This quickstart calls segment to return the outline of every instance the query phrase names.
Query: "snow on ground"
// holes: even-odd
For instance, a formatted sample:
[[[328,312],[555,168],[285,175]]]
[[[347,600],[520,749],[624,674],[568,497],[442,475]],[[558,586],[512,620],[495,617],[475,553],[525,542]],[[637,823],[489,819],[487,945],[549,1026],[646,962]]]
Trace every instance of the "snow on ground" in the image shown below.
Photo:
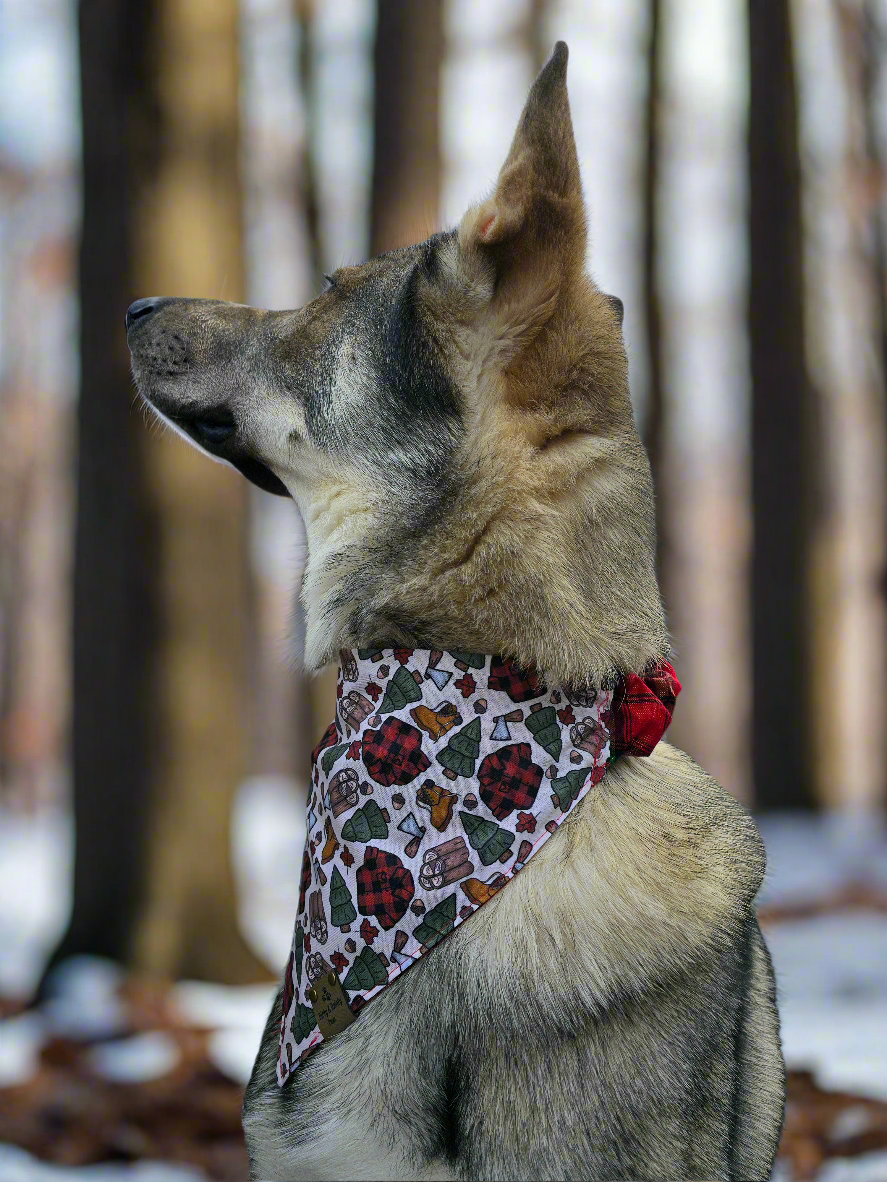
[[[784,1044],[789,1066],[813,1068],[824,1087],[861,1091],[887,1100],[887,915],[852,911],[769,925],[766,933],[777,974]],[[198,982],[181,982],[175,988],[175,1001],[188,1020],[215,1028],[210,1052],[220,1070],[245,1083],[274,992],[272,983],[288,955],[304,837],[301,792],[288,782],[265,778],[246,782],[235,809],[234,861],[241,890],[241,921],[248,939],[269,966],[269,984],[239,989]],[[70,824],[63,815],[49,813],[29,818],[0,816],[0,992],[8,996],[28,992],[67,917],[71,843]],[[768,874],[761,902],[784,903],[823,897],[850,880],[887,886],[887,840],[872,818],[842,816],[822,819],[764,818],[760,824],[768,851]],[[0,1084],[28,1078],[46,1029],[87,1028],[113,1034],[115,1022],[114,967],[87,962],[74,969],[56,1004],[40,1014],[24,1014],[0,1024]],[[193,1182],[197,1175],[184,1167],[155,1163],[99,1166],[76,1170],[44,1166],[10,1146],[0,1146],[0,1177],[6,1182]],[[175,1051],[160,1033],[108,1042],[96,1051],[98,1065],[112,1078],[123,1080],[163,1073]],[[887,1176],[887,1155],[877,1154],[829,1163],[819,1182],[874,1182]]]

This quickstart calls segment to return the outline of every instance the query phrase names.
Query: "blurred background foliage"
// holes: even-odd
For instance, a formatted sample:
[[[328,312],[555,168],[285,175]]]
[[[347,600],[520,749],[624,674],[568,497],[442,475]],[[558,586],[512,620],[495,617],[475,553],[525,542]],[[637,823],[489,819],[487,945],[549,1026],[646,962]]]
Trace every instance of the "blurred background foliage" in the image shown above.
[[[493,183],[531,79],[558,37],[570,43],[570,93],[591,223],[589,267],[603,288],[623,298],[634,404],[658,484],[659,566],[683,694],[670,735],[756,811],[819,811],[865,832],[883,812],[887,779],[885,496],[887,4],[876,0],[334,0],[6,0],[0,12],[0,826],[51,814],[77,839],[55,862],[55,924],[38,959],[3,983],[15,993],[33,989],[44,968],[77,953],[105,956],[155,977],[237,982],[265,979],[276,958],[242,936],[235,861],[244,785],[263,783],[297,816],[311,747],[332,714],[332,676],[307,679],[298,667],[300,616],[295,598],[305,538],[293,504],[262,494],[150,423],[135,403],[122,322],[129,301],[151,293],[209,297],[296,308],[320,290],[322,272],[413,240],[452,222]],[[283,896],[297,879],[297,839],[291,864],[277,866]]]

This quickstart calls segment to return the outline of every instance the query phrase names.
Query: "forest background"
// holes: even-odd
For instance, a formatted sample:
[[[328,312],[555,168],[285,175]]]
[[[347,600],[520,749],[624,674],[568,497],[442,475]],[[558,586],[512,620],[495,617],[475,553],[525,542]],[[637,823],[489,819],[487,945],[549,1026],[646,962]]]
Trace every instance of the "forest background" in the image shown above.
[[[32,916],[38,936],[0,972],[0,993],[28,1000],[53,968],[75,954],[105,958],[141,978],[247,984],[279,972],[281,935],[243,918],[248,890],[238,859],[238,825],[256,809],[298,818],[310,749],[332,715],[332,675],[307,680],[290,655],[300,627],[294,592],[304,560],[304,534],[292,503],[265,495],[156,428],[135,403],[122,317],[132,299],[157,292],[297,308],[321,289],[323,273],[451,225],[492,183],[531,80],[558,37],[570,44],[570,95],[591,224],[589,266],[602,288],[623,298],[635,413],[656,474],[660,574],[683,692],[669,736],[761,816],[792,814],[801,833],[828,832],[864,879],[887,804],[887,412],[887,172],[887,4],[882,0],[337,0],[81,0],[6,0],[0,11],[0,837],[53,830],[52,868],[33,890],[8,876],[20,915],[52,888],[52,904]],[[296,897],[298,829],[273,867],[279,902]]]

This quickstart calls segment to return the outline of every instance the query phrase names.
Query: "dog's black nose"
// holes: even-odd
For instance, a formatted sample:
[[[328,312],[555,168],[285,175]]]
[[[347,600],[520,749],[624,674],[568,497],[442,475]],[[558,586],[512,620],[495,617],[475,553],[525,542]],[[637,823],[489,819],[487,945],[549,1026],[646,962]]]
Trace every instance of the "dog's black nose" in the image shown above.
[[[127,310],[125,317],[126,328],[128,331],[134,322],[150,315],[158,305],[159,301],[154,296],[137,300],[132,303]]]

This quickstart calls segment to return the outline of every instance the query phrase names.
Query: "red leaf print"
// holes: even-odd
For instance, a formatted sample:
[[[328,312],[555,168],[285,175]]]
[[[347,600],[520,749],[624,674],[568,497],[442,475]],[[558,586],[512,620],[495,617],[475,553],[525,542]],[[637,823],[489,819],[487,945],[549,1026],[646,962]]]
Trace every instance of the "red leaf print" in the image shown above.
[[[340,972],[347,966],[349,962],[342,953],[337,950],[337,951],[330,956],[330,961],[337,971]]]
[[[534,815],[526,812],[519,812],[517,815],[516,832],[534,832],[536,825],[536,819]]]
[[[473,677],[470,673],[466,673],[454,682],[455,687],[460,689],[463,698],[467,698],[476,690],[476,683]]]
[[[344,689],[343,682],[340,681],[337,683],[336,694],[337,699],[341,699],[343,695]]]
[[[313,839],[309,841],[309,845],[310,853],[313,860],[316,848],[316,844]]]
[[[401,665],[405,665],[414,650],[401,648],[394,648],[394,657]]]
[[[349,868],[354,862],[354,858],[347,846],[343,846],[341,854],[341,861]]]
[[[557,711],[557,717],[563,725],[569,725],[575,722],[575,716],[570,705],[568,705],[564,708]]]
[[[375,704],[382,692],[381,687],[375,682],[372,681],[366,685],[366,692]]]
[[[379,933],[379,929],[374,926],[367,917],[362,922],[359,932],[360,936],[367,945],[372,945],[375,938]]]
[[[362,749],[360,740],[354,740],[350,745],[348,749],[347,756],[348,759],[356,760],[360,758]]]
[[[304,951],[306,954],[311,952],[311,946],[310,937],[307,931],[304,935],[303,942]]]

